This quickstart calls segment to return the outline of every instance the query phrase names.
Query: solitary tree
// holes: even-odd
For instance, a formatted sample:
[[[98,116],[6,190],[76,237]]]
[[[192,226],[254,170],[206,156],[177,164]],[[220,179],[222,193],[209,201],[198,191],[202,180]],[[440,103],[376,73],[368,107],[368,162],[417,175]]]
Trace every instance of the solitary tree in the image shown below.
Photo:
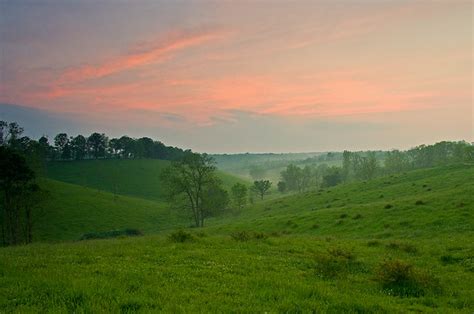
[[[248,191],[247,186],[241,183],[237,183],[233,185],[231,189],[232,197],[234,203],[240,211],[247,201],[247,195]]]
[[[264,195],[266,195],[271,187],[272,183],[268,180],[257,180],[259,181],[254,181],[253,189],[260,197],[263,201]]]
[[[203,227],[205,218],[208,214],[209,210],[206,206],[210,202],[209,198],[211,194],[208,191],[214,188],[220,187],[221,183],[216,176],[216,169],[213,159],[209,156],[205,154],[200,154],[187,152],[182,159],[175,161],[166,169],[162,172],[161,179],[166,183],[168,197],[176,204],[180,204],[182,208],[188,209],[191,213],[196,227]]]

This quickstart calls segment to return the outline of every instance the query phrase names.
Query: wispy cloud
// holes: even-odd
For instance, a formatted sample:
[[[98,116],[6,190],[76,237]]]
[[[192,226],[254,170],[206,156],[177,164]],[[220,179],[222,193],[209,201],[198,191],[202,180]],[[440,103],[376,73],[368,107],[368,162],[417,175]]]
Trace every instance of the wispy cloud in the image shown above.
[[[66,70],[60,77],[58,81],[61,84],[77,82],[104,77],[124,71],[131,70],[144,66],[165,61],[176,53],[185,49],[199,45],[222,37],[225,33],[221,30],[213,30],[195,31],[178,31],[167,35],[162,39],[133,47],[129,53],[115,57],[95,65],[84,65]]]

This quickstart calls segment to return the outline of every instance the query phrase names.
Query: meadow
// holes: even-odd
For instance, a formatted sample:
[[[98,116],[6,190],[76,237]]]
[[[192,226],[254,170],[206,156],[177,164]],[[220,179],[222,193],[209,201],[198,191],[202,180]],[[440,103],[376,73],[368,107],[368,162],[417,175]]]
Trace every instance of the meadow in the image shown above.
[[[62,189],[64,198],[76,193],[72,189],[81,189],[104,200],[84,216],[102,214],[93,221],[84,221],[90,231],[142,225],[145,236],[56,243],[34,243],[28,246],[0,248],[0,309],[4,312],[249,312],[295,312],[360,313],[409,312],[472,313],[474,306],[474,219],[473,214],[474,164],[459,164],[409,172],[266,200],[208,220],[206,228],[187,228],[189,221],[178,216],[170,220],[164,213],[167,207],[154,207],[157,202],[120,196],[117,203],[111,193],[48,180],[58,194]],[[112,204],[154,215],[156,220],[144,217],[140,220],[121,212]],[[44,220],[46,230],[59,226],[66,228],[76,218],[62,221],[61,216]],[[66,207],[58,206],[58,212],[70,212],[75,202]],[[51,240],[62,231],[43,236]],[[77,240],[76,234],[71,234],[63,240]]]

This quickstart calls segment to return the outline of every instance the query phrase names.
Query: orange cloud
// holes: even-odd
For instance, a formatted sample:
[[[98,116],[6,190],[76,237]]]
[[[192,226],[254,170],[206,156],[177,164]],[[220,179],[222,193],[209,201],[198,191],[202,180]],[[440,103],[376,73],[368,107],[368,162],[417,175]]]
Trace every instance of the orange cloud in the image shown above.
[[[81,82],[86,80],[99,78],[111,75],[120,72],[155,63],[162,62],[178,51],[201,44],[220,37],[224,34],[222,31],[200,31],[198,32],[176,32],[167,36],[166,40],[162,40],[125,55],[119,56],[103,63],[98,65],[87,65],[74,68],[68,70],[60,76],[58,84]]]

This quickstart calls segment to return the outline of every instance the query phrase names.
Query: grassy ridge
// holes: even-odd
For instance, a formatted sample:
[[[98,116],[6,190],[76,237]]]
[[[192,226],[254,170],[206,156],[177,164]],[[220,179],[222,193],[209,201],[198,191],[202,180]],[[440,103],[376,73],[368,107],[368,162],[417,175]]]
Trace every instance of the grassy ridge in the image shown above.
[[[50,162],[47,166],[47,176],[56,180],[73,184],[84,186],[109,192],[116,194],[132,196],[152,200],[163,200],[164,196],[164,188],[161,183],[160,178],[160,173],[169,165],[169,161],[153,159],[110,159],[108,160],[91,160]],[[218,172],[219,176],[227,188],[238,182],[246,182],[240,179],[226,173]]]
[[[90,232],[100,232],[128,228],[136,228],[148,233],[171,228],[183,222],[182,218],[169,210],[169,206],[164,203],[120,195],[114,195],[110,193],[98,190],[48,179],[43,179],[40,183],[43,188],[48,191],[48,196],[42,209],[35,218],[35,241],[78,240],[82,234]]]

